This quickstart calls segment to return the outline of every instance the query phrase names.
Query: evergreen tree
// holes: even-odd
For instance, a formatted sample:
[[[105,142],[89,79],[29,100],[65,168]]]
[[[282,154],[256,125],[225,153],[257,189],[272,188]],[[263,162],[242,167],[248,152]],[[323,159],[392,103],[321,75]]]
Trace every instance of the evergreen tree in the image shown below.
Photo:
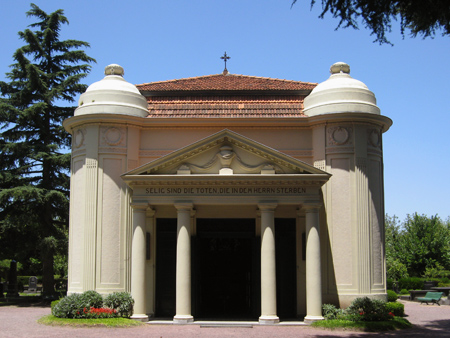
[[[337,28],[344,27],[349,27],[358,28],[358,21],[362,21],[363,25],[373,33],[370,34],[376,36],[376,42],[383,43],[390,43],[386,36],[386,32],[391,32],[391,21],[400,20],[400,28],[403,35],[406,30],[410,31],[411,36],[435,37],[437,31],[441,31],[443,36],[450,36],[450,4],[448,0],[430,0],[424,1],[402,0],[322,0],[322,12],[319,17],[323,19],[326,13],[332,14],[333,18],[338,18],[340,21]],[[315,6],[316,0],[311,0],[311,7]],[[295,4],[298,0],[293,0],[291,6]]]
[[[49,15],[32,3],[27,16],[37,18],[35,22],[18,35],[26,44],[13,54],[14,63],[6,76],[11,82],[0,82],[0,148],[1,152],[0,165],[0,246],[7,248],[6,253],[19,255],[31,247],[38,248],[43,266],[43,289],[46,294],[54,294],[54,256],[59,247],[64,247],[68,225],[70,146],[70,135],[63,130],[62,121],[73,115],[74,107],[66,105],[75,101],[74,97],[86,90],[86,85],[80,84],[80,80],[86,76],[94,59],[86,55],[82,48],[89,47],[88,43],[76,40],[59,41],[61,26],[69,23],[61,8]]]

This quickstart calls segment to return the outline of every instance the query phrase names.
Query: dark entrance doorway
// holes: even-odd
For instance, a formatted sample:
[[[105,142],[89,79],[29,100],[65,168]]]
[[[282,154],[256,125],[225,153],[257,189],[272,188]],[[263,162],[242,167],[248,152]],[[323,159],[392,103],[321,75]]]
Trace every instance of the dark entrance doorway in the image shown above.
[[[255,236],[255,219],[197,219],[197,235],[194,240],[193,251],[193,295],[194,317],[208,319],[232,319],[236,320],[255,319],[259,316],[260,291],[259,242]]]
[[[176,311],[176,258],[177,224],[177,219],[157,219],[156,226],[157,241],[156,246],[156,269],[155,316],[162,318],[173,318]]]
[[[281,320],[292,320],[297,318],[297,284],[296,268],[297,264],[296,259],[296,219],[289,219],[277,218],[275,221],[276,259],[277,297],[277,314]]]

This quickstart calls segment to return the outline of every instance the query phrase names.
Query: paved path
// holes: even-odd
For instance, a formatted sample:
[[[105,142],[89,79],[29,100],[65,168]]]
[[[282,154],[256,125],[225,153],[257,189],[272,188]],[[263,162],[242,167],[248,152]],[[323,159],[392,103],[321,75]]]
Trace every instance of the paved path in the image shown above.
[[[395,332],[377,333],[354,332],[344,331],[331,331],[302,326],[303,327],[275,326],[255,326],[251,328],[202,328],[197,325],[146,325],[135,328],[82,328],[52,327],[39,324],[35,321],[45,315],[50,314],[50,307],[0,307],[0,337],[23,338],[83,337],[96,338],[133,337],[165,338],[178,337],[186,338],[197,337],[201,338],[230,337],[260,338],[279,337],[285,338],[296,337],[373,337],[450,337],[450,306],[422,305],[410,302],[404,302],[408,320],[414,324],[414,328]]]

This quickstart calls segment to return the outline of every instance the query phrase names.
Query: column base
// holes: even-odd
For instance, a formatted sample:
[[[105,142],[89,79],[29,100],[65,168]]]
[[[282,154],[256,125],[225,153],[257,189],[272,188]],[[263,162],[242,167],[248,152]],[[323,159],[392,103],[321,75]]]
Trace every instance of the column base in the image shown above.
[[[194,321],[193,316],[189,315],[175,315],[173,319],[173,323],[176,324],[188,324],[193,322]]]
[[[149,317],[147,315],[143,314],[133,314],[130,318],[130,319],[143,322],[147,322],[149,321]]]
[[[309,324],[310,324],[316,321],[324,320],[324,317],[320,316],[311,316],[307,315],[304,319],[304,323]]]
[[[277,316],[260,316],[259,319],[259,324],[264,325],[271,325],[279,323],[279,317]]]

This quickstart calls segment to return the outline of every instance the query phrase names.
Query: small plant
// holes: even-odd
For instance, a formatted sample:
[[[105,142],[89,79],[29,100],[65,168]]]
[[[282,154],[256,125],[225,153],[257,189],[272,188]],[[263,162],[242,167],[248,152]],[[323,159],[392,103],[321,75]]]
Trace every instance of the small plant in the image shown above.
[[[403,304],[399,302],[389,302],[387,303],[386,304],[386,308],[389,313],[391,313],[396,316],[400,317],[404,317],[404,304]]]
[[[338,309],[335,305],[329,304],[323,304],[322,308],[322,312],[323,316],[326,320],[338,319],[343,313],[343,310],[339,308]]]
[[[387,290],[387,294],[388,302],[394,302],[396,301],[398,297],[397,293],[395,293],[395,292],[391,290]]]
[[[400,295],[408,295],[409,293],[409,291],[405,289],[403,289],[400,291]]]
[[[133,313],[134,300],[129,292],[115,292],[106,296],[104,301],[104,305],[108,307],[117,311],[121,317],[130,317]]]
[[[389,311],[387,311],[385,302],[380,300],[373,300],[367,297],[362,298],[356,298],[352,303],[349,308],[346,309],[346,313],[349,314],[347,318],[353,321],[382,321],[392,319],[392,316],[389,315]]]

